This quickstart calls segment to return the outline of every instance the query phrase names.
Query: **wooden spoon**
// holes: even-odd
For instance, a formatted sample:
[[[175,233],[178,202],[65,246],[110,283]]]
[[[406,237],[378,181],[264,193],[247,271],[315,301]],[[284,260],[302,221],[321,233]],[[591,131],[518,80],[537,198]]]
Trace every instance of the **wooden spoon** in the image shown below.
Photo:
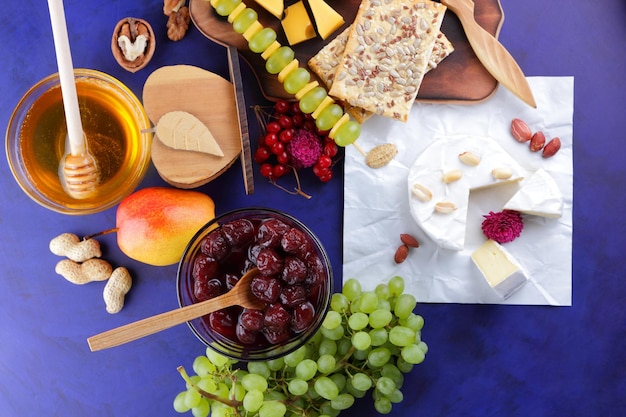
[[[258,268],[253,268],[242,276],[233,288],[227,293],[211,299],[150,317],[98,334],[87,339],[91,352],[121,345],[126,343],[158,332],[193,319],[201,317],[215,311],[235,305],[251,309],[260,309],[264,308],[264,303],[257,298],[251,293],[250,286],[251,281],[258,273]]]

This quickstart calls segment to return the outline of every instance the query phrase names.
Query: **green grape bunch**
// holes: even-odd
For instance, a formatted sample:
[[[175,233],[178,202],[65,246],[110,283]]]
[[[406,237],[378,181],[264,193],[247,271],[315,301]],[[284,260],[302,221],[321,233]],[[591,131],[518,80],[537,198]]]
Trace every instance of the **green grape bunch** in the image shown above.
[[[305,345],[281,358],[265,361],[239,363],[207,348],[206,354],[195,358],[192,366],[195,374],[190,376],[182,366],[177,369],[186,383],[186,389],[174,397],[173,408],[180,413],[191,411],[194,417],[259,417],[337,417],[342,410],[349,409],[357,399],[371,392],[374,409],[381,414],[390,414],[393,405],[403,400],[402,387],[405,375],[424,360],[429,347],[421,339],[424,318],[414,312],[417,300],[410,294],[404,292],[404,279],[396,275],[386,283],[379,284],[374,291],[363,291],[358,280],[350,279],[345,282],[341,292],[333,294],[328,312],[319,330]]]

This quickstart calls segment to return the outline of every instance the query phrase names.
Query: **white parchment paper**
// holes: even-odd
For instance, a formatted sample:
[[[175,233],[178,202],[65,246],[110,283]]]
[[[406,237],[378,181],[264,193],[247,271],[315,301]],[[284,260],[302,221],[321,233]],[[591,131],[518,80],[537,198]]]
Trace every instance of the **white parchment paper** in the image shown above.
[[[365,289],[371,289],[395,275],[401,275],[406,280],[406,291],[412,293],[420,302],[549,305],[571,306],[572,293],[571,276],[573,181],[572,146],[574,77],[528,77],[537,105],[536,109],[531,108],[502,87],[488,101],[479,104],[457,105],[416,103],[413,107],[408,122],[404,123],[381,117],[374,117],[364,123],[358,145],[366,151],[381,143],[394,143],[398,148],[398,154],[388,166],[375,170],[367,167],[362,156],[353,145],[346,148],[344,214],[343,279],[357,278]],[[507,300],[500,299],[488,285],[469,256],[485,239],[481,230],[482,216],[492,211],[500,211],[519,185],[505,186],[473,192],[470,197],[465,248],[459,251],[440,248],[421,230],[410,215],[407,188],[407,177],[410,167],[423,150],[435,139],[455,135],[489,136],[495,140],[515,158],[530,175],[541,167],[555,179],[564,197],[563,216],[557,220],[524,215],[525,228],[520,237],[504,246],[524,268],[530,278],[529,282]],[[548,139],[558,136],[562,143],[561,150],[553,158],[543,159],[540,153],[529,152],[528,145],[515,142],[510,133],[510,123],[513,118],[521,118],[535,131],[542,130]],[[420,242],[420,247],[412,250],[404,263],[397,265],[393,259],[401,233],[412,233]]]

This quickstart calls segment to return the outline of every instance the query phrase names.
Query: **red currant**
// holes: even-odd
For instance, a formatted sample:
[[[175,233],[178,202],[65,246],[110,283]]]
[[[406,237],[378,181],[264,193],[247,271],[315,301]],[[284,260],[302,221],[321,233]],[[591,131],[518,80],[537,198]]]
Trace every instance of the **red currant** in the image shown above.
[[[328,170],[325,174],[319,177],[319,179],[320,181],[325,183],[330,181],[332,179],[333,175],[333,174],[331,170]]]
[[[278,155],[279,155],[285,151],[285,148],[283,143],[281,142],[277,142],[271,146],[271,150],[273,154]]]
[[[290,102],[286,100],[280,100],[275,103],[274,108],[277,114],[278,113],[287,113],[290,109],[292,106]]]
[[[318,163],[316,163],[313,167],[313,171],[314,175],[318,177],[318,178],[323,176],[327,174],[330,171],[328,167],[323,167]]]
[[[292,118],[286,115],[283,115],[279,117],[278,122],[281,128],[286,129],[290,128],[294,125],[293,124]]]
[[[293,138],[295,132],[293,128],[289,128],[289,129],[282,130],[279,134],[279,140],[284,143],[286,143],[290,142]]]
[[[279,163],[280,164],[275,165],[273,168],[272,174],[275,179],[279,178],[287,173],[287,166]]]
[[[309,119],[305,118],[305,121],[303,126],[305,130],[313,131],[316,129],[315,122],[313,119]]]
[[[266,161],[270,156],[270,152],[267,147],[263,146],[261,146],[257,148],[257,149],[254,156],[254,160],[255,162],[260,164]]]
[[[270,147],[274,145],[274,144],[278,142],[278,134],[276,133],[267,133],[265,136],[264,141],[266,146]]]
[[[290,160],[290,155],[285,151],[278,155],[277,156],[277,161],[282,164],[288,164]]]
[[[272,165],[268,163],[265,163],[261,165],[260,170],[261,175],[266,178],[271,178],[273,174],[273,167]]]
[[[304,116],[301,114],[303,113],[297,113],[292,116],[293,126],[297,128],[302,127],[304,123]]]
[[[266,131],[268,133],[278,133],[281,129],[281,125],[276,121],[272,121],[267,124]]]
[[[323,155],[319,157],[317,164],[318,164],[323,168],[328,168],[330,167],[332,163],[332,159],[327,155]]]
[[[299,105],[299,102],[296,101],[291,104],[291,113],[294,115],[298,114],[302,114],[302,112]]]
[[[330,141],[332,142],[326,142],[324,145],[323,151],[324,155],[326,155],[332,158],[333,157],[338,153],[338,147],[334,141]]]

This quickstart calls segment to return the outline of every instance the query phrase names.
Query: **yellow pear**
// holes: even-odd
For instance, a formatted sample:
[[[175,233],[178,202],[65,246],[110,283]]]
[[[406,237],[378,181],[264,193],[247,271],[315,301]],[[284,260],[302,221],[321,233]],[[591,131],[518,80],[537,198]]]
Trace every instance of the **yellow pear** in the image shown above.
[[[200,228],[215,217],[215,210],[214,201],[208,196],[200,192],[162,187],[150,187],[138,191],[125,198],[118,207],[116,215],[117,243],[121,251],[131,258],[144,263],[157,266],[171,265],[179,262],[186,246]]]

